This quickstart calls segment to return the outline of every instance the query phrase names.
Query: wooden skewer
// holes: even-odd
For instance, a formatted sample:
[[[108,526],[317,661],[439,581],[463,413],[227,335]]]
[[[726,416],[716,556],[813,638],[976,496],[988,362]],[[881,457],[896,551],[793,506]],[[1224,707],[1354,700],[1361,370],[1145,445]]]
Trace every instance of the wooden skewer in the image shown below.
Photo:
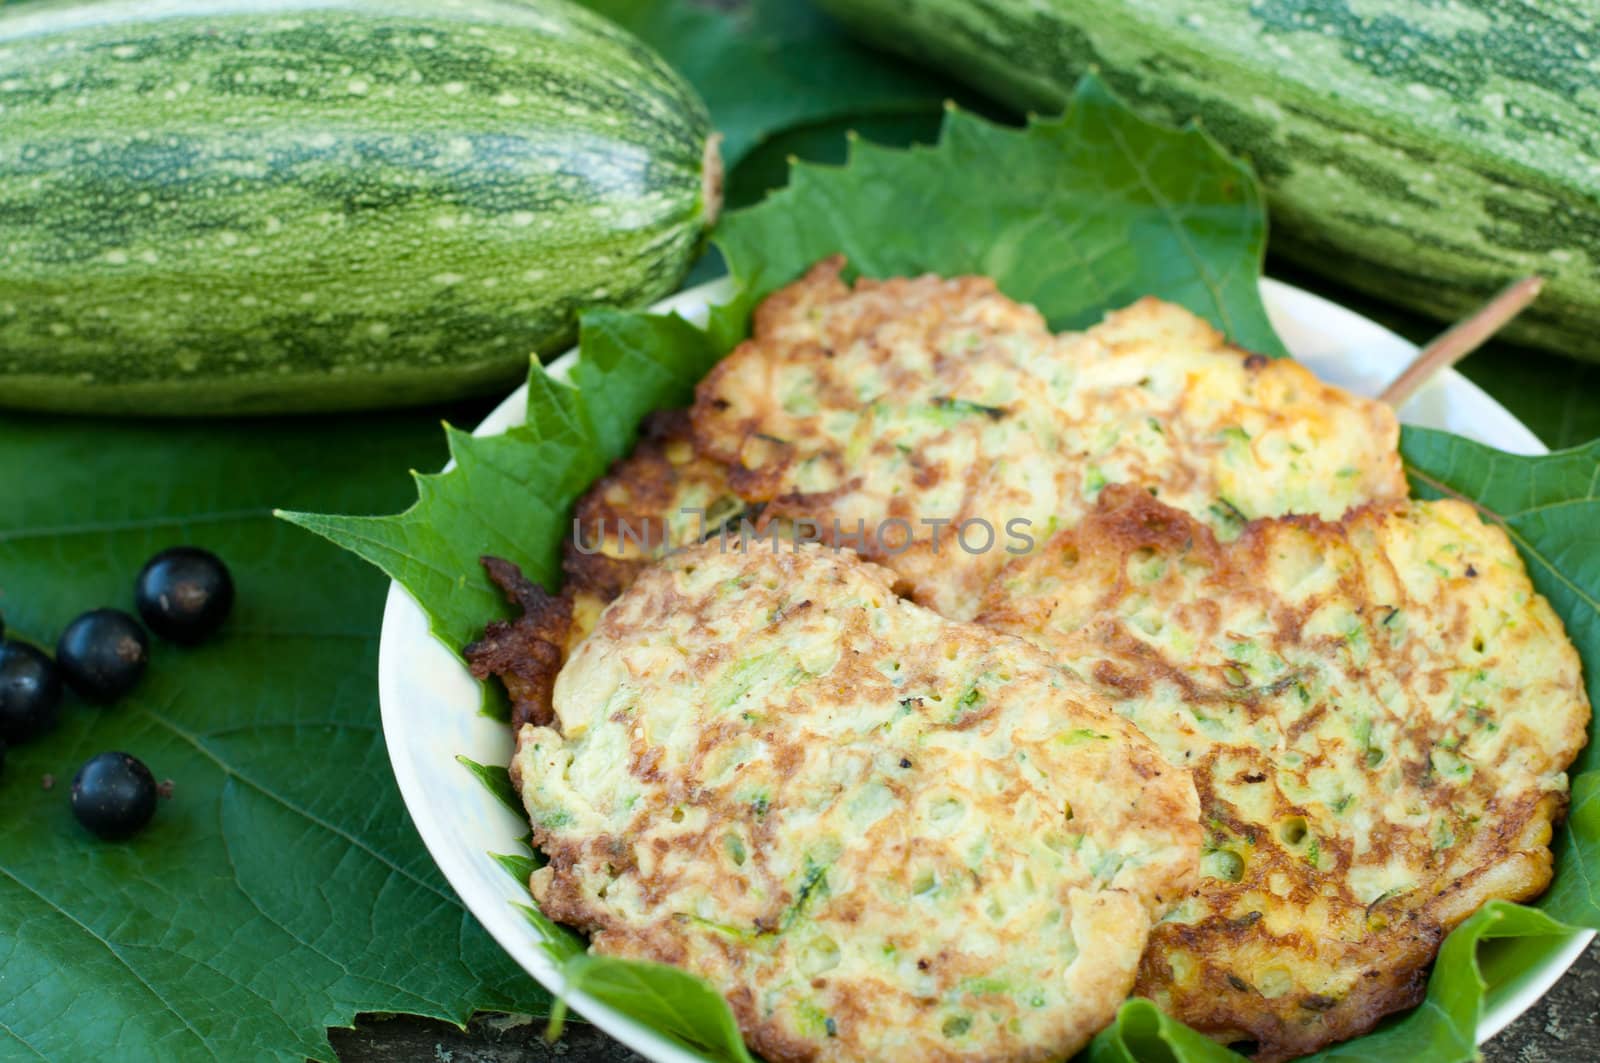
[[[1524,278],[1508,286],[1470,317],[1452,327],[1423,348],[1407,367],[1380,395],[1380,400],[1397,409],[1402,406],[1439,371],[1453,365],[1477,348],[1533,301],[1543,287],[1544,279],[1537,275]]]

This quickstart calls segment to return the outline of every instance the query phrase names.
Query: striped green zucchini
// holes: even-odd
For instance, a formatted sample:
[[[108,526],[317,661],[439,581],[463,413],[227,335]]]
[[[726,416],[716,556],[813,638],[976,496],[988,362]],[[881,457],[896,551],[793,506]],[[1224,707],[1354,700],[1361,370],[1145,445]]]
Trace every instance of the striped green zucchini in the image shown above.
[[[114,0],[84,4],[26,4],[0,11],[0,405],[75,411],[202,414],[343,409],[433,401],[510,385],[526,372],[529,357],[567,346],[581,306],[643,304],[673,291],[720,204],[720,165],[703,103],[661,59],[613,24],[562,0]]]
[[[1452,319],[1511,278],[1537,272],[1550,278],[1544,294],[1509,334],[1566,353],[1600,360],[1600,28],[1592,5],[1571,0],[1402,0],[1382,5],[1336,0],[900,0],[822,0],[825,7],[872,40],[954,73],[1020,107],[1057,111],[1079,75],[1091,67],[1149,116],[1180,121],[1196,116],[1226,146],[1254,162],[1268,190],[1274,225],[1272,249],[1334,279],[1436,316]]]

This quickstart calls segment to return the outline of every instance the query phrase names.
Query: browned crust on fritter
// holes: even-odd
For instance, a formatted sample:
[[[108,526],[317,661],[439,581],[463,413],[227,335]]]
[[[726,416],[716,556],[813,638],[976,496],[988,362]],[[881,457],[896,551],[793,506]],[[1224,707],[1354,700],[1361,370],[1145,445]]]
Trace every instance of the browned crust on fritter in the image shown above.
[[[1374,824],[1363,866],[1398,858],[1422,873],[1415,889],[1364,905],[1346,879],[1357,857],[1348,838],[1322,837],[1318,863],[1261,824],[1314,819],[1316,805],[1292,802],[1278,788],[1278,758],[1252,745],[1221,743],[1185,762],[1193,771],[1211,844],[1248,854],[1238,883],[1208,876],[1198,892],[1204,915],[1194,922],[1172,920],[1155,927],[1134,989],[1195,1028],[1225,1043],[1255,1042],[1258,1063],[1279,1063],[1367,1032],[1384,1016],[1418,1004],[1426,989],[1427,970],[1446,934],[1489,899],[1526,900],[1545,890],[1552,874],[1551,831],[1567,805],[1563,793],[1530,791],[1491,796],[1478,825],[1445,864],[1419,850],[1416,832],[1385,821]],[[1064,577],[1095,588],[1094,620],[1083,630],[1046,643],[1071,663],[1079,654],[1104,655],[1090,675],[1106,692],[1136,700],[1160,684],[1178,688],[1185,705],[1218,713],[1239,707],[1252,722],[1274,711],[1256,691],[1231,688],[1227,678],[1170,661],[1130,632],[1119,617],[1119,604],[1143,591],[1128,574],[1141,558],[1159,557],[1205,570],[1207,595],[1175,606],[1186,629],[1222,631],[1224,602],[1248,601],[1270,568],[1278,529],[1292,526],[1333,545],[1397,511],[1396,506],[1364,506],[1337,523],[1304,516],[1252,522],[1234,543],[1223,544],[1201,523],[1131,487],[1112,486],[1083,525],[1055,537],[1044,549],[1064,557]],[[1403,756],[1403,770],[1427,805],[1431,824],[1448,822],[1462,791],[1447,780],[1431,781],[1431,750],[1439,737],[1425,714],[1392,738],[1388,764]],[[1268,996],[1231,962],[1249,960],[1254,970],[1305,968],[1360,972],[1353,987],[1340,1000],[1296,988]],[[1005,589],[1005,575],[994,584],[979,620],[1013,633],[1045,630],[1056,608],[1048,594],[1017,602]],[[1343,639],[1304,633],[1320,598],[1293,609],[1266,590],[1258,600],[1274,607],[1268,636],[1277,655]],[[1242,818],[1216,788],[1220,780],[1237,789],[1260,785],[1271,814]],[[1375,674],[1403,675],[1407,663],[1376,639],[1369,669]],[[1290,741],[1340,706],[1316,705],[1286,729]],[[1568,764],[1584,738],[1581,719],[1555,742]],[[1345,573],[1336,593],[1363,600],[1360,573]],[[1323,915],[1294,919],[1282,933],[1268,929],[1275,916],[1313,910]],[[1409,604],[1402,598],[1366,606],[1379,614]],[[1568,695],[1586,708],[1580,681]],[[1182,955],[1184,972],[1174,971],[1174,957]]]
[[[563,546],[564,588],[554,597],[527,579],[514,564],[494,557],[482,559],[489,576],[521,614],[517,619],[489,623],[483,638],[463,651],[473,675],[481,680],[498,675],[512,700],[513,726],[551,722],[551,692],[555,677],[574,647],[586,636],[602,610],[668,548],[684,545],[673,536],[670,524],[688,493],[731,495],[722,466],[693,451],[687,410],[653,412],[642,422],[637,447],[591,486],[574,506],[573,531],[583,538],[580,544],[569,534]],[[618,536],[624,524],[638,538]]]
[[[1076,525],[1106,482],[1138,484],[1228,535],[1237,521],[1289,511],[1339,516],[1351,503],[1406,497],[1406,483],[1394,445],[1399,430],[1392,409],[1319,381],[1304,367],[1285,359],[1267,360],[1230,346],[1211,325],[1181,307],[1153,298],[1140,299],[1082,333],[1053,334],[1038,311],[1007,298],[989,277],[844,278],[842,256],[833,256],[769,297],[756,311],[751,334],[700,382],[691,414],[697,447],[728,467],[731,487],[778,518],[813,521],[819,542],[850,547],[898,573],[913,600],[959,619],[971,617],[986,586],[1004,563],[1015,523],[1027,529]]]
[[[585,844],[564,841],[535,825],[532,831],[534,844],[548,857],[547,871],[538,874],[535,887],[543,913],[557,922],[577,928],[590,938],[592,952],[689,968],[689,955],[682,939],[658,925],[639,927],[611,917],[584,897],[580,882],[581,867],[598,846],[613,859],[618,876],[635,872],[636,866],[630,846],[611,837],[600,837]],[[816,1044],[789,1032],[782,1024],[762,1015],[750,986],[731,986],[723,993],[746,1045],[767,1063],[811,1063],[819,1057]],[[776,910],[788,906],[794,898],[774,880]],[[737,967],[739,947],[732,941],[723,946],[730,966]],[[720,831],[727,825],[720,822],[713,825]]]
[[[486,556],[480,559],[489,577],[512,604],[521,610],[521,615],[509,621],[499,620],[488,623],[483,637],[462,651],[473,677],[483,681],[494,675],[500,678],[512,702],[512,725],[517,729],[527,723],[546,725],[552,721],[551,695],[556,676],[564,659],[564,648],[571,623],[571,600],[565,595],[553,596],[525,577],[519,567],[503,559]]]
[[[860,489],[860,481],[844,477],[834,490],[796,493],[784,487],[794,471],[794,445],[763,432],[770,411],[760,405],[746,412],[733,430],[713,430],[708,426],[721,421],[728,404],[721,396],[729,377],[737,371],[741,352],[760,352],[768,345],[782,343],[781,332],[808,305],[824,306],[850,301],[854,310],[848,320],[835,323],[829,338],[833,351],[810,343],[793,355],[796,360],[833,357],[833,352],[879,332],[886,323],[903,318],[908,303],[958,308],[998,296],[997,284],[989,277],[961,276],[934,281],[935,277],[843,280],[846,256],[839,254],[818,261],[798,280],[769,295],[754,312],[750,338],[706,375],[697,387],[695,404],[690,411],[697,450],[726,469],[729,485],[739,496],[762,506],[768,515],[815,522],[815,541],[834,546],[848,546],[866,558],[898,572],[906,560],[897,540],[885,546],[870,535],[851,537],[848,522],[838,535],[826,519],[838,498]],[[859,398],[826,376],[817,381],[818,398],[840,407],[856,406]],[[944,474],[937,466],[921,467],[922,455],[912,454],[914,487],[931,489]],[[914,528],[919,515],[909,494],[882,515],[887,518],[909,520]],[[1019,313],[1036,318],[1041,341],[1050,338],[1042,320],[1032,308],[1016,307]],[[990,474],[987,468],[968,470],[971,485]],[[828,463],[844,467],[843,454],[837,451],[826,454]],[[902,588],[922,604],[933,605],[908,584]],[[926,323],[933,329],[945,322],[935,314]],[[918,553],[926,532],[914,532]]]
[[[725,466],[695,450],[687,409],[655,411],[642,422],[637,448],[590,487],[575,505],[572,533],[563,545],[563,570],[575,602],[575,626],[568,649],[588,633],[602,608],[628,588],[642,571],[672,549],[683,547],[713,528],[715,514],[684,515],[684,508],[706,509],[720,502],[743,513],[745,509],[729,483]]]
[[[582,547],[569,535],[563,546],[563,569],[571,585],[595,594],[608,602],[620,594],[659,553],[651,548],[667,540],[667,519],[679,496],[680,466],[667,453],[675,445],[690,446],[688,417],[684,409],[652,412],[642,424],[636,449],[591,486],[575,505],[573,530],[582,540]],[[624,523],[641,535],[644,543],[619,542],[618,529]]]

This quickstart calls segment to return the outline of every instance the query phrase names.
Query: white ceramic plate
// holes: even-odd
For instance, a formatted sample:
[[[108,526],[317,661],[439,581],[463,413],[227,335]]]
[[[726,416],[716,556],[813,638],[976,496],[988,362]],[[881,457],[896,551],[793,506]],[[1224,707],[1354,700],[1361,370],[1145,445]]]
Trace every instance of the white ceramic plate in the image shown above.
[[[512,905],[529,901],[526,890],[488,856],[492,852],[513,852],[528,827],[493,798],[455,759],[460,754],[484,764],[508,764],[513,749],[510,728],[481,714],[476,685],[452,654],[430,636],[423,612],[397,583],[388,596],[380,644],[379,685],[384,729],[398,786],[426,846],[467,907],[522,967],[555,993],[564,990],[557,968],[540,950],[530,926]],[[1272,322],[1294,356],[1325,379],[1362,394],[1375,395],[1407,364],[1416,347],[1379,325],[1308,292],[1267,279],[1262,290]],[[1485,965],[1490,981],[1488,1004],[1478,1032],[1481,1044],[1536,1002],[1583,951],[1593,933],[1569,937],[1490,943],[1506,952]],[[1460,373],[1445,371],[1417,395],[1401,413],[1405,422],[1449,430],[1514,453],[1543,453],[1546,449],[1524,425]],[[690,1063],[700,1057],[580,992],[569,997],[574,1010],[635,1051],[660,1063]],[[687,291],[659,305],[703,324],[707,308],[732,294],[725,280]],[[476,435],[499,433],[523,420],[526,389],[518,389],[477,428]],[[550,366],[554,376],[563,377],[574,361],[571,353]]]

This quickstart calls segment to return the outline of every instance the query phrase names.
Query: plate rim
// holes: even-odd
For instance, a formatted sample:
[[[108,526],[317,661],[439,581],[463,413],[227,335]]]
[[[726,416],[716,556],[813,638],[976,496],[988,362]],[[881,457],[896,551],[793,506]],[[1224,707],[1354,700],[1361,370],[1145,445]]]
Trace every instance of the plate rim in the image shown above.
[[[407,812],[427,851],[463,906],[518,966],[556,996],[565,996],[571,1010],[629,1048],[658,1063],[700,1063],[704,1058],[580,990],[569,992],[557,966],[535,948],[528,951],[529,925],[498,896],[491,910],[470,900],[475,882],[455,861],[454,834],[438,821],[423,796],[422,784],[406,752],[403,699],[396,683],[405,670],[397,660],[401,642],[391,635],[401,617],[427,625],[420,607],[397,581],[390,581],[380,632],[378,679],[381,720],[392,769]],[[1594,930],[1581,930],[1570,935],[1541,962],[1516,976],[1501,999],[1480,1013],[1476,1041],[1481,1046],[1536,1004],[1569,970],[1596,935]],[[1297,306],[1341,317],[1377,342],[1400,353],[1416,351],[1416,346],[1370,318],[1318,294],[1263,276],[1260,289],[1270,316],[1288,320]],[[1519,450],[1528,453],[1549,453],[1541,441],[1507,409],[1453,367],[1440,372],[1400,413],[1403,422],[1407,412],[1448,389],[1466,393],[1505,416],[1497,430],[1522,437]],[[650,307],[652,313],[676,312],[701,325],[710,307],[732,296],[735,284],[726,276],[680,292]],[[527,392],[525,382],[505,397],[472,431],[475,436],[496,434],[523,422]],[[565,380],[577,358],[576,346],[546,365],[552,376]],[[478,786],[464,771],[461,786]]]

